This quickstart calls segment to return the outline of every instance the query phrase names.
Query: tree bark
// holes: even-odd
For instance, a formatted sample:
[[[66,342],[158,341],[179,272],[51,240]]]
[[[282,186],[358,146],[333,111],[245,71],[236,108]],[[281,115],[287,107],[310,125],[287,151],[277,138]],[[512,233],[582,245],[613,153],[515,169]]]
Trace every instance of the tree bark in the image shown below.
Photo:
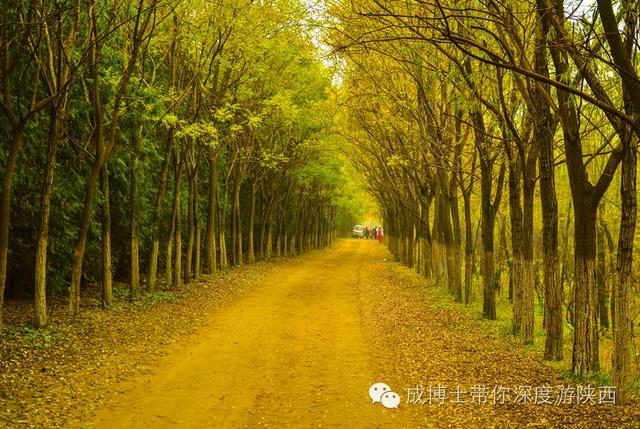
[[[254,242],[254,232],[255,216],[256,194],[256,185],[254,179],[251,182],[251,195],[249,215],[248,222],[248,232],[247,263],[255,263]]]
[[[158,259],[160,244],[160,239],[163,223],[160,214],[166,191],[171,155],[173,150],[174,136],[173,127],[168,132],[166,149],[165,152],[165,157],[162,164],[159,180],[158,188],[156,194],[153,211],[153,224],[152,243],[148,271],[148,289],[151,293],[155,291],[157,281]]]
[[[221,209],[219,214],[220,226],[219,249],[220,247],[220,268],[223,270],[227,268],[228,264],[226,245],[226,226],[225,221],[226,217],[223,209]]]
[[[614,345],[612,371],[614,384],[620,389],[619,398],[621,402],[626,401],[631,357],[632,318],[630,311],[630,295],[632,283],[633,249],[637,216],[637,149],[638,141],[636,137],[632,137],[629,141],[625,142],[624,157],[622,164],[620,193],[621,197],[621,214],[618,244],[618,257],[617,261],[618,281],[615,290],[615,316]]]
[[[522,315],[524,311],[523,282],[523,216],[521,204],[521,175],[518,159],[509,146],[511,142],[504,142],[507,146],[506,151],[508,155],[509,171],[508,186],[509,184],[509,207],[510,213],[511,235],[512,254],[510,283],[512,286],[512,301],[513,307],[512,330],[513,335],[521,333]]]
[[[589,374],[599,369],[597,318],[597,297],[595,283],[596,210],[590,198],[583,195],[574,199],[575,213],[574,236],[575,251],[574,320],[574,334],[572,367],[575,375]]]
[[[182,248],[181,225],[181,182],[183,167],[183,157],[176,152],[176,168],[174,181],[173,212],[174,223],[173,244],[173,270],[172,277],[173,281],[171,286],[173,290],[177,290],[180,286],[182,282]]]
[[[243,262],[242,223],[240,203],[240,192],[241,188],[242,178],[239,173],[236,183],[234,187],[234,202],[233,206],[236,230],[234,241],[236,244],[236,253],[234,256],[234,264],[237,266],[241,266]]]
[[[35,279],[34,296],[35,324],[39,329],[47,325],[46,285],[48,241],[50,217],[51,199],[53,192],[53,184],[54,180],[58,146],[59,146],[59,118],[60,110],[55,103],[51,110],[49,129],[47,158],[42,182],[40,203],[39,224],[37,241],[35,253]]]
[[[609,320],[607,284],[606,277],[607,273],[606,266],[606,249],[604,239],[604,232],[602,227],[598,226],[596,232],[596,284],[599,322],[602,329],[609,329]],[[604,214],[601,210],[598,216],[601,224]]]
[[[193,171],[190,171],[189,176],[189,191],[187,207],[187,242],[185,260],[184,279],[184,283],[187,284],[192,280],[193,274],[193,261],[195,238],[195,223],[194,219],[195,203],[195,196],[196,192],[195,187],[195,176]],[[187,168],[191,170],[191,166]]]
[[[482,260],[483,300],[483,315],[485,319],[496,320],[496,294],[494,282],[494,240],[495,218],[491,202],[493,177],[491,165],[485,161],[481,161],[481,179],[482,243],[483,247]]]
[[[213,273],[217,271],[216,258],[216,222],[217,200],[217,159],[211,151],[209,153],[209,188],[207,212],[207,225],[205,242],[208,273]]]
[[[0,329],[2,326],[2,312],[7,276],[7,263],[9,244],[10,214],[12,185],[19,151],[23,141],[22,136],[23,131],[21,127],[13,127],[12,134],[12,142],[9,151],[2,184],[1,202],[0,211]]]
[[[552,118],[548,100],[550,93],[548,86],[537,83],[533,88],[533,106],[538,108],[534,112],[534,121],[533,134],[539,148],[540,196],[542,212],[543,234],[542,240],[543,254],[543,278],[545,298],[545,321],[544,326],[546,331],[544,359],[549,360],[563,360],[563,317],[562,313],[563,291],[563,284],[558,277],[558,212],[555,185],[555,174]],[[536,29],[536,45],[534,63],[534,70],[545,77],[549,75],[547,56],[548,40],[550,25],[550,8],[545,0],[536,0],[538,23]]]
[[[522,245],[522,300],[521,325],[520,332],[525,344],[533,344],[534,330],[534,287],[535,289],[533,254],[534,205],[535,171],[537,153],[528,155],[533,157],[533,168],[527,169],[526,179],[523,184],[523,219],[522,236],[523,240]]]
[[[473,264],[474,253],[473,250],[473,233],[471,215],[471,207],[470,194],[463,193],[464,209],[465,231],[465,272],[464,301],[466,305],[471,304],[472,286]]]
[[[140,276],[139,253],[139,243],[137,221],[138,223],[138,206],[139,204],[137,175],[138,163],[138,155],[142,129],[141,125],[133,143],[130,167],[130,280],[129,297],[130,301],[134,301],[140,298]]]
[[[454,290],[455,302],[459,303],[463,302],[461,251],[461,231],[459,210],[458,201],[458,188],[454,179],[453,173],[449,186],[449,210],[451,215],[452,227],[452,241],[450,253],[451,267],[449,271]]]
[[[111,234],[110,199],[109,181],[108,164],[104,163],[100,173],[102,197],[101,205],[102,223],[102,302],[103,308],[110,308],[112,304],[112,287],[113,283],[112,274],[112,257]]]
[[[194,238],[194,262],[193,279],[198,280],[202,272],[201,269],[201,241],[200,218],[198,203],[198,178],[197,171],[194,180],[194,191],[195,193],[193,207]]]

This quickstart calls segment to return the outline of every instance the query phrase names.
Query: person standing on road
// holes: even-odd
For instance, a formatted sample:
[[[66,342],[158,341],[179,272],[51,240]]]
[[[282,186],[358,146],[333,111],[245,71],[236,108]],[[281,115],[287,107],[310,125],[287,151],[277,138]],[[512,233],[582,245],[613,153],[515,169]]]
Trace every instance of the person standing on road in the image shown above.
[[[377,226],[373,228],[373,239],[376,240],[377,240],[378,231],[378,227]]]
[[[376,238],[381,244],[383,240],[383,232],[382,227],[379,227],[377,231],[377,236]]]

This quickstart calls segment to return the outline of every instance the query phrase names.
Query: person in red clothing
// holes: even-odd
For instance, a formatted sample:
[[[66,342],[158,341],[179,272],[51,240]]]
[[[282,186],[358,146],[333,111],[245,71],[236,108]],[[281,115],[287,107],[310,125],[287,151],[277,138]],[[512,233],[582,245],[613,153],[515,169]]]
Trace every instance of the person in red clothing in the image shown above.
[[[382,227],[378,227],[377,232],[376,240],[377,239],[381,244],[383,240],[383,232]]]

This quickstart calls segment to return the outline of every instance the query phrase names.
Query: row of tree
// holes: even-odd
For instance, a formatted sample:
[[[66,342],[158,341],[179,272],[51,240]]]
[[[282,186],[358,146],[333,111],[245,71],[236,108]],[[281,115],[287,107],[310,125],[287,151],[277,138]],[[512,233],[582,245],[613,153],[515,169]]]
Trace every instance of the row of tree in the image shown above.
[[[154,292],[162,278],[167,287],[176,288],[204,274],[247,262],[319,248],[331,242],[337,224],[345,221],[352,199],[340,179],[348,165],[326,153],[333,153],[329,129],[331,71],[317,58],[304,7],[298,1],[174,0],[20,0],[4,6],[0,12],[0,152],[2,187],[0,211],[0,315],[6,288],[13,295],[34,293],[36,325],[47,325],[46,291],[69,291],[69,314],[79,314],[82,284],[100,284],[104,308],[112,305],[114,277],[129,283],[129,298],[135,301],[145,289]]]
[[[599,371],[599,327],[609,327],[609,304],[614,337],[613,380],[622,390],[630,372],[632,340],[632,268],[637,206],[637,146],[640,135],[640,67],[638,25],[640,4],[633,0],[614,4],[609,0],[567,11],[562,0],[510,1],[476,0],[356,1],[332,3],[328,8],[327,42],[339,53],[347,117],[350,122],[351,157],[365,176],[382,209],[389,248],[403,262],[439,282],[446,283],[458,302],[471,302],[476,242],[480,241],[483,314],[486,319],[496,319],[496,295],[503,263],[496,263],[496,222],[504,213],[500,237],[508,267],[513,311],[513,330],[526,344],[534,341],[535,295],[544,308],[545,359],[563,360],[564,319],[573,327],[572,370],[579,377]],[[573,224],[573,240],[567,240],[560,254],[558,200],[567,208],[564,225]],[[538,266],[542,267],[541,287],[537,289]],[[611,229],[618,232],[616,251]],[[604,200],[616,210],[604,211]],[[606,192],[617,182],[618,191]],[[573,263],[567,260],[568,251],[573,253]]]

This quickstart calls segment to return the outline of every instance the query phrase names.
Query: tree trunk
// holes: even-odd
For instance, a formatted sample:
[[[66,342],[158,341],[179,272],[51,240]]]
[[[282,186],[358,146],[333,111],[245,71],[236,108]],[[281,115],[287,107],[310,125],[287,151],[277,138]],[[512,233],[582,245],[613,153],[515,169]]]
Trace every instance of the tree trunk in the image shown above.
[[[430,229],[430,217],[429,215],[431,202],[431,198],[427,198],[427,200],[422,209],[422,215],[424,226],[424,237],[425,241],[424,246],[424,260],[425,274],[428,279],[433,279],[434,267],[433,257],[432,250],[432,237]],[[384,229],[382,233],[386,233],[386,229]]]
[[[182,269],[181,265],[182,261],[182,248],[181,225],[181,181],[183,166],[183,159],[178,160],[178,155],[176,155],[176,163],[177,161],[175,176],[174,187],[173,210],[175,222],[173,238],[173,243],[174,247],[173,254],[173,272],[172,276],[173,280],[172,285],[172,289],[175,290],[180,287],[182,280]]]
[[[320,219],[321,215],[319,211],[317,210],[314,217],[314,228],[313,245],[313,249],[317,250],[318,249],[320,248]]]
[[[575,216],[574,233],[575,252],[574,323],[575,327],[574,334],[572,367],[575,375],[591,374],[599,369],[598,349],[597,314],[597,298],[595,282],[596,216],[596,210],[590,199],[583,196],[574,197]]]
[[[558,212],[555,185],[555,174],[552,119],[548,98],[550,91],[548,86],[537,83],[533,88],[534,99],[532,104],[538,108],[534,113],[533,137],[539,146],[540,197],[542,212],[543,234],[542,238],[545,305],[545,322],[544,326],[546,331],[544,359],[549,360],[563,360],[563,315],[562,311],[563,295],[563,284],[558,277]],[[538,24],[536,28],[536,45],[534,63],[534,70],[542,76],[549,76],[549,70],[547,58],[548,38],[550,24],[549,7],[545,0],[536,0],[536,7],[538,18]]]
[[[169,227],[167,238],[165,269],[165,281],[166,287],[170,289],[173,288],[173,263],[174,241],[176,226],[176,219],[178,208],[175,197],[177,191],[176,189],[179,185],[178,175],[174,174],[174,187]],[[178,162],[174,160],[174,164]],[[175,173],[175,167],[173,172]]]
[[[495,214],[491,203],[492,193],[492,184],[493,180],[491,164],[482,160],[481,165],[481,184],[482,228],[482,244],[483,248],[482,257],[483,301],[483,318],[491,320],[496,320],[496,293],[494,281],[494,246]]]
[[[454,180],[451,180],[449,188],[449,200],[452,225],[452,243],[450,252],[451,254],[451,268],[449,271],[453,286],[455,298],[455,302],[459,303],[463,302],[462,280],[461,249],[461,231],[459,210],[458,203],[458,193],[456,184]]]
[[[617,261],[618,281],[615,290],[615,318],[613,364],[612,363],[613,382],[619,389],[619,398],[622,403],[626,400],[627,386],[631,356],[632,317],[630,311],[630,295],[632,283],[633,249],[637,216],[637,138],[631,136],[631,141],[625,142],[624,151],[624,158],[622,162],[621,183],[620,191],[621,197],[621,214],[618,244],[618,257]]]
[[[249,215],[248,222],[248,237],[247,260],[248,263],[255,263],[254,242],[254,231],[255,215],[256,193],[256,185],[254,179],[251,182],[251,195]]]
[[[283,238],[283,256],[288,256],[289,254],[289,238],[288,233],[285,226],[285,228]]]
[[[607,297],[608,299],[606,276],[607,272],[606,267],[606,249],[604,239],[604,233],[603,228],[598,227],[596,231],[596,285],[597,293],[598,311],[600,327],[605,329],[609,329],[609,323],[608,314],[609,316]],[[603,218],[604,214],[600,213],[598,217]]]
[[[522,317],[524,301],[523,296],[523,256],[522,252],[523,242],[523,216],[521,204],[521,174],[518,160],[513,153],[508,147],[507,152],[509,155],[509,177],[508,181],[509,187],[509,202],[511,233],[512,256],[511,267],[511,276],[510,283],[512,286],[512,295],[511,295],[513,307],[512,334],[521,334]],[[506,142],[507,146],[512,143]]]
[[[193,259],[195,239],[194,210],[195,212],[195,176],[192,170],[189,175],[189,191],[187,207],[187,242],[185,259],[184,282],[186,284],[190,283],[193,276]]]
[[[451,290],[447,268],[448,268],[446,252],[445,223],[444,216],[448,214],[444,207],[444,200],[442,186],[438,184],[438,189],[436,192],[434,207],[434,218],[432,230],[432,252],[434,257],[435,269],[435,279],[436,283],[446,283],[447,287]]]
[[[142,126],[135,138],[134,145],[131,155],[130,174],[130,279],[129,298],[131,302],[140,298],[140,278],[139,255],[139,244],[137,223],[138,219],[138,205],[139,205],[137,176],[138,158],[138,153],[142,130]]]
[[[275,254],[276,258],[281,256],[282,246],[282,237],[283,219],[283,215],[281,214],[281,210],[279,210],[278,213],[278,224],[276,234]]]
[[[22,144],[22,129],[18,127],[13,129],[12,136],[13,140],[9,151],[3,179],[2,186],[0,213],[0,329],[2,326],[2,312],[7,276],[7,263],[9,244],[10,214],[12,186],[19,150]]]
[[[613,237],[608,227],[606,222],[604,222],[604,215],[600,219],[600,227],[605,238],[607,249],[607,264],[605,270],[609,275],[605,281],[611,285],[609,292],[610,294],[610,316],[609,320],[611,329],[615,329],[615,305],[616,285],[617,265],[617,256],[616,247],[614,243]]]
[[[544,359],[549,360],[563,360],[563,350],[563,284],[558,277],[558,213],[555,186],[553,148],[552,136],[550,134],[539,140],[540,144],[540,195],[542,211],[543,231],[543,276],[545,299],[545,348]]]
[[[226,231],[225,233],[226,228],[225,221],[226,217],[224,212],[222,209],[219,216],[220,222],[220,235],[219,239],[220,253],[220,268],[223,270],[227,268],[228,264],[226,245]]]
[[[465,232],[465,282],[464,301],[467,305],[471,303],[473,270],[473,259],[474,255],[473,248],[473,233],[471,215],[471,207],[470,194],[463,194],[464,206]]]
[[[166,248],[165,269],[165,284],[167,288],[171,288],[173,283],[173,255],[175,222],[175,215],[172,215],[170,220],[169,231],[167,238]]]
[[[235,196],[235,191],[236,187],[234,182],[234,185],[231,196],[232,201],[231,210],[231,263],[233,265],[237,265],[236,259],[237,257],[237,253],[236,249],[237,245],[237,213],[235,203],[236,205]]]
[[[534,197],[535,177],[526,176],[527,181],[523,185],[523,201],[522,248],[522,268],[521,309],[521,325],[520,332],[525,344],[533,344],[534,330],[534,282],[533,243],[534,213]],[[533,171],[528,171],[531,176],[535,176],[535,163]]]
[[[103,308],[110,308],[112,304],[112,286],[113,282],[112,277],[111,223],[110,208],[109,176],[107,163],[106,162],[100,172],[102,197],[101,209],[102,217],[102,302]]]
[[[240,203],[240,195],[241,185],[242,179],[240,174],[234,188],[234,202],[233,207],[235,220],[236,230],[236,234],[234,238],[236,254],[234,256],[234,264],[237,266],[241,266],[243,262],[242,233],[242,223]]]
[[[217,271],[216,260],[216,228],[217,194],[217,161],[211,152],[209,158],[209,189],[207,213],[207,225],[205,242],[208,273],[213,273]]]
[[[272,256],[272,251],[273,243],[272,245],[273,231],[273,222],[270,216],[267,222],[267,233],[265,247],[265,258],[269,260]]]
[[[407,265],[409,268],[413,268],[415,264],[414,255],[414,242],[415,234],[413,224],[411,221],[410,215],[407,212],[405,219],[405,225],[406,231],[405,235],[406,239],[407,255]],[[451,256],[448,252],[447,257]]]
[[[425,242],[424,237],[424,224],[420,218],[415,226],[416,232],[415,247],[416,247],[415,251],[416,271],[420,276],[425,276],[424,251]]]
[[[194,238],[194,264],[193,279],[198,280],[202,272],[201,269],[201,241],[200,220],[198,204],[198,178],[196,173],[194,180],[194,187],[195,193],[193,207]]]
[[[157,280],[158,259],[160,244],[160,239],[163,222],[162,223],[160,213],[164,198],[168,178],[169,168],[174,139],[173,134],[173,129],[169,129],[165,153],[165,157],[162,164],[159,180],[158,189],[156,193],[156,197],[154,202],[152,243],[148,271],[148,289],[151,293],[155,291]]]
[[[35,323],[38,328],[46,327],[47,321],[46,288],[47,260],[50,214],[51,202],[57,155],[57,151],[59,143],[59,109],[55,104],[51,111],[48,141],[48,149],[45,170],[42,182],[39,219],[40,219],[35,254],[35,282],[34,297]]]
[[[290,238],[289,249],[289,253],[291,256],[295,256],[296,254],[296,247],[297,237],[295,232]]]
[[[267,220],[267,213],[264,207],[262,207],[262,210],[260,224],[260,233],[259,250],[259,254],[261,258],[265,258],[266,248],[266,242]]]

